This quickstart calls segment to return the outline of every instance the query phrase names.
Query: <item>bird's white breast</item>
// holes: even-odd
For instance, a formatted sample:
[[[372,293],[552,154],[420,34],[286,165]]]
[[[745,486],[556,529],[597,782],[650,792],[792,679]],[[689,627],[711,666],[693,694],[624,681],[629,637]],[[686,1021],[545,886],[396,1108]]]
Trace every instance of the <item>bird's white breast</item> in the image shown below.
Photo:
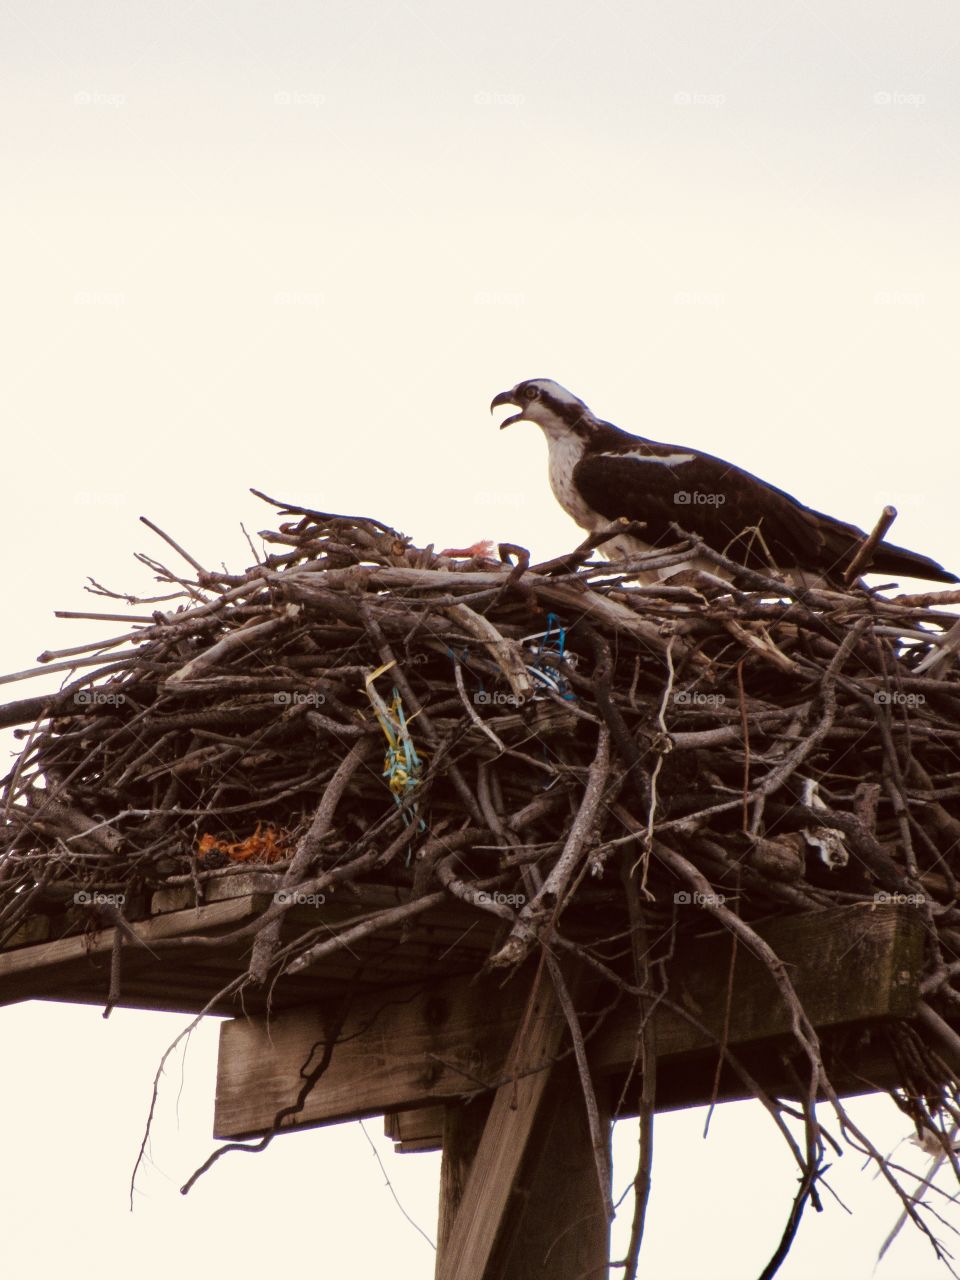
[[[549,479],[553,493],[564,510],[583,528],[590,531],[604,526],[607,522],[601,518],[584,502],[573,481],[573,472],[583,455],[586,444],[579,436],[568,430],[553,430],[545,425],[544,429],[549,449]]]

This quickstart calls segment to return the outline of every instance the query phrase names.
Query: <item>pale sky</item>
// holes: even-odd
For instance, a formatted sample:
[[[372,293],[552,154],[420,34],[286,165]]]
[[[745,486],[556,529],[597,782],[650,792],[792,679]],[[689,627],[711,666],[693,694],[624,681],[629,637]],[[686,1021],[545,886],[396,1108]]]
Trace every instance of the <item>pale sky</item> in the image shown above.
[[[132,552],[164,553],[136,517],[146,513],[205,562],[247,566],[244,535],[273,523],[249,486],[318,508],[370,514],[441,548],[493,537],[550,556],[580,539],[549,493],[541,433],[524,424],[499,435],[486,409],[493,394],[528,376],[554,377],[624,429],[719,454],[838,516],[869,527],[888,501],[901,510],[892,538],[958,569],[956,319],[960,285],[960,10],[942,3],[750,3],[447,5],[431,0],[352,4],[1,0],[0,61],[3,268],[4,600],[0,671],[30,667],[39,652],[99,638],[98,624],[54,620],[52,610],[99,607],[82,589],[88,574],[118,590],[150,585]],[[184,1200],[176,1190],[210,1148],[217,1023],[202,1027],[188,1056],[177,1124],[178,1073],[166,1080],[154,1154],[131,1217],[125,1195],[159,1054],[184,1020],[163,1015],[30,1004],[0,1010],[3,1244],[11,1272],[64,1269],[105,1280],[216,1269],[242,1280],[279,1265],[329,1274],[431,1276],[433,1254],[397,1210],[358,1126],[283,1136],[264,1157],[228,1157]],[[773,1249],[794,1184],[788,1157],[757,1106],[723,1108],[705,1144],[698,1113],[660,1118],[647,1268],[661,1280],[753,1275]],[[810,1214],[782,1277],[867,1276],[897,1208],[849,1154],[836,1183],[857,1213]],[[404,1207],[434,1233],[438,1156],[384,1157]],[[881,1280],[940,1275],[925,1244],[905,1239],[876,1273]],[[630,1179],[634,1126],[620,1126],[617,1193]],[[892,1147],[907,1127],[897,1116],[878,1121],[877,1142]],[[0,701],[53,687],[51,680],[0,687]]]

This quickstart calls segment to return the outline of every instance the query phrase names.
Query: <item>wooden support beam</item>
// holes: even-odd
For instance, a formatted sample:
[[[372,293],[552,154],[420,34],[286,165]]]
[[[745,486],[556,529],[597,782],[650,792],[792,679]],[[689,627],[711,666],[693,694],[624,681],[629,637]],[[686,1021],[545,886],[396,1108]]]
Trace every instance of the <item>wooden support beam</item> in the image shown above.
[[[448,1253],[448,1244],[476,1154],[492,1105],[492,1094],[478,1096],[467,1102],[451,1102],[442,1107],[443,1125],[439,1147],[442,1151],[437,1241],[437,1273],[443,1259]],[[436,1109],[429,1107],[428,1112],[432,1115]]]
[[[437,1280],[489,1280],[488,1266],[503,1225],[508,1201],[526,1154],[537,1116],[566,1027],[552,981],[544,968],[536,970],[529,1002],[515,1031],[506,1064],[509,1077],[495,1092],[452,1224],[445,1232],[442,1251],[438,1252]]]
[[[447,1106],[440,1105],[387,1113],[384,1116],[384,1133],[394,1142],[396,1153],[401,1154],[440,1150],[443,1145],[448,1110]]]
[[[510,1042],[531,985],[528,970],[504,984],[501,978],[453,979],[426,986],[400,987],[368,997],[361,994],[352,1003],[329,1068],[308,1099],[300,1123],[310,1123],[383,1114],[433,1102],[443,1102],[483,1088],[502,1075]],[[246,1130],[252,1134],[270,1126],[263,1120],[297,1098],[300,1067],[324,1035],[322,1011],[314,1007],[277,1014],[270,1021],[238,1019],[222,1024],[214,1127],[218,1137]],[[316,1114],[313,1102],[322,1086],[323,1100]],[[259,1102],[252,1095],[262,1090]]]
[[[608,1268],[609,1232],[597,1178],[583,1098],[574,1063],[567,1061],[556,1066],[544,1091],[525,1155],[507,1201],[503,1222],[482,1280],[507,1280],[549,1276],[551,1280],[581,1280],[586,1276],[603,1276]],[[466,1104],[447,1104],[443,1143],[438,1236],[438,1278],[449,1252],[450,1230],[458,1210],[489,1107],[489,1100],[481,1096]],[[607,1139],[609,1164],[609,1117],[605,1092],[599,1099]]]
[[[484,1280],[517,1280],[521,1277],[579,1280],[592,1275],[598,1279],[607,1272],[611,1225],[606,1221],[581,1087],[574,1062],[567,1062],[554,1071],[546,1090],[526,1158],[511,1193],[505,1221]],[[607,1168],[611,1167],[609,1112],[604,1095],[599,1100],[606,1142]]]
[[[330,1123],[446,1102],[484,1088],[501,1079],[530,980],[521,974],[505,984],[488,976],[453,979],[396,991],[388,1002],[383,993],[356,998],[342,1033],[344,1040],[298,1118],[297,1125]],[[834,909],[774,921],[757,929],[784,961],[811,1018],[819,1030],[915,1015],[917,1005],[925,934],[920,915],[908,906],[885,905]],[[222,1025],[215,1122],[217,1137],[250,1137],[268,1130],[277,1111],[297,1096],[300,1068],[322,1035],[322,1014],[313,1008],[284,1012],[271,1019],[236,1019]],[[703,1032],[674,1011],[660,1010],[655,1019],[658,1059],[663,1065],[658,1106],[691,1105],[709,1098],[716,1057],[715,1043],[722,1031],[732,940],[725,932],[685,948],[671,971],[671,998],[708,1028]],[[789,1016],[765,967],[740,946],[737,952],[728,1039],[757,1072],[779,1068],[779,1045],[770,1040],[789,1031]],[[594,1074],[615,1077],[629,1070],[635,1052],[635,1019],[612,1015],[589,1045]],[[735,1082],[724,1081],[720,1097],[743,1096]]]

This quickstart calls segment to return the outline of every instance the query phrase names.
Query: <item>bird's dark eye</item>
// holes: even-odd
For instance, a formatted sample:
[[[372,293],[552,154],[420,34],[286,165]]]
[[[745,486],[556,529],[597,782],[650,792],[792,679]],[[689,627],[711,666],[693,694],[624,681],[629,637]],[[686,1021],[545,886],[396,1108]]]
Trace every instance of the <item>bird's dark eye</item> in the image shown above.
[[[523,397],[529,400],[533,400],[537,398],[539,394],[538,388],[534,386],[525,387],[522,392]]]

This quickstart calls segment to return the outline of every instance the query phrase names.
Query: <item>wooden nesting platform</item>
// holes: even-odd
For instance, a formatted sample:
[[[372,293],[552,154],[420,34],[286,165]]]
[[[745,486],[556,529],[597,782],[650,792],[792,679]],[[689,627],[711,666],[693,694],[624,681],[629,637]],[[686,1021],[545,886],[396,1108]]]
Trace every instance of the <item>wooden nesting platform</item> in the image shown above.
[[[204,903],[195,907],[192,886],[158,890],[152,897],[150,917],[130,923],[143,945],[124,940],[120,1006],[198,1014],[221,989],[246,969],[253,937],[222,947],[189,946],[151,951],[151,944],[172,939],[221,937],[256,919],[270,905],[283,877],[256,872],[207,881]],[[273,1009],[308,1006],[357,985],[375,990],[436,977],[437,972],[465,974],[478,970],[489,951],[493,927],[476,912],[455,902],[420,916],[407,927],[388,928],[327,958],[301,975],[282,977],[269,993]],[[34,997],[100,1005],[107,1002],[115,928],[77,930],[60,938],[37,940],[47,922],[45,917],[33,917],[17,945],[0,952],[0,1005]],[[324,904],[296,906],[286,912],[281,942],[311,927],[329,935],[402,901],[398,888],[364,885],[327,894]],[[242,1007],[255,1014],[266,1010],[266,992],[251,986],[244,991]],[[240,1001],[228,998],[215,1004],[207,1012],[228,1016],[240,1013]]]
[[[541,1263],[568,1221],[580,1224],[551,1277],[570,1280],[607,1258],[608,1238],[577,1074],[566,1037],[566,1021],[550,983],[531,960],[507,978],[480,972],[498,926],[453,903],[325,958],[301,976],[281,978],[272,994],[274,1014],[264,1017],[264,993],[251,986],[244,993],[245,1016],[230,1017],[221,1027],[214,1133],[220,1138],[251,1138],[271,1131],[282,1108],[292,1107],[348,993],[349,1002],[329,1064],[298,1111],[282,1120],[282,1130],[382,1115],[399,1152],[443,1150],[437,1268],[438,1280],[508,1280],[545,1275]],[[831,1080],[840,1094],[894,1087],[899,1081],[884,1029],[918,1014],[925,945],[923,917],[909,905],[861,904],[769,920],[755,929],[780,958],[817,1033]],[[657,1056],[658,1110],[750,1096],[742,1076],[718,1059],[722,1042],[764,1090],[786,1099],[798,1092],[790,1018],[767,966],[723,929],[687,941],[668,964],[669,1000],[654,1009],[650,1025]],[[143,946],[123,937],[121,1005],[195,1013],[247,965],[253,935],[225,949],[191,946],[154,953],[149,946],[164,940],[221,936],[256,918],[271,901],[278,878],[257,872],[207,882],[208,902],[188,906],[192,887],[155,893],[149,918],[132,924]],[[104,1003],[108,994],[115,930],[29,942],[0,953],[0,1004],[31,998]],[[609,1118],[636,1114],[638,1032],[644,1012],[632,996],[611,1005],[609,985],[602,991],[582,972],[569,983],[587,1044],[601,1124],[609,1142]],[[399,901],[400,889],[364,886],[287,912],[285,930],[339,930]],[[238,1008],[225,1000],[211,1012],[236,1015]]]
[[[329,1066],[292,1126],[337,1122],[449,1101],[497,1082],[503,1074],[512,1037],[523,1016],[535,964],[505,982],[502,976],[452,976],[396,989],[389,1004],[380,990],[356,996]],[[836,1062],[838,1088],[855,1093],[890,1085],[894,1071],[875,1032],[886,1020],[912,1017],[918,1000],[924,942],[922,919],[910,907],[840,908],[778,920],[756,930],[783,959],[801,1001]],[[653,1015],[658,1061],[658,1108],[667,1109],[709,1102],[725,1022],[727,1043],[770,1091],[790,1092],[790,1077],[781,1059],[791,1021],[767,968],[738,945],[728,1014],[727,999],[733,944],[725,932],[701,939],[670,967],[671,997],[680,1009],[661,1008]],[[294,1100],[300,1081],[299,1069],[322,1036],[326,1007],[322,1001],[315,1009],[294,1009],[269,1020],[240,1018],[223,1024],[215,1128],[219,1137],[246,1138],[266,1130],[279,1110]],[[618,1093],[636,1062],[637,1002],[624,1000],[604,1018],[589,1044],[592,1070]],[[722,1100],[750,1095],[733,1070],[723,1068],[718,1095]],[[596,993],[587,988],[577,1003],[585,1020],[597,1012]],[[412,1123],[409,1141],[421,1143],[426,1135]],[[621,1114],[634,1113],[629,1100]]]
[[[245,1015],[223,1024],[216,1120],[217,1135],[236,1138],[261,1133],[297,1093],[299,1069],[334,1003],[352,992],[350,1010],[330,1067],[290,1127],[330,1123],[435,1104],[476,1091],[499,1077],[531,986],[530,965],[509,978],[480,973],[498,924],[452,902],[327,956],[303,974],[282,977],[270,994],[274,1013],[267,1031],[264,991],[249,985],[242,995]],[[872,1029],[892,1018],[910,1018],[916,1010],[924,955],[923,920],[913,908],[893,904],[843,907],[772,920],[756,929],[782,959],[809,1017],[837,1058],[838,1086],[854,1092],[890,1085],[893,1072]],[[657,1105],[666,1108],[702,1103],[711,1096],[718,1041],[725,1040],[769,1088],[782,1088],[786,1079],[779,1058],[790,1023],[767,968],[723,931],[706,934],[681,950],[669,966],[670,996],[676,1007],[659,1008],[654,1016],[658,1058],[670,1066],[660,1074]],[[192,886],[154,893],[150,918],[131,923],[142,945],[123,939],[120,1005],[196,1014],[248,964],[252,936],[226,947],[191,946],[153,951],[150,945],[170,939],[216,938],[254,920],[269,904],[280,878],[261,872],[207,881],[205,904],[192,906]],[[115,928],[104,928],[11,947],[0,953],[0,1004],[35,998],[103,1005],[108,995]],[[383,885],[329,894],[322,906],[295,906],[285,917],[285,930],[298,933],[308,926],[330,935],[400,901],[401,890]],[[623,1081],[635,1057],[637,1005],[625,997],[605,1016],[589,1044],[594,1069],[613,1084]],[[720,1074],[720,1097],[748,1096],[742,1082],[727,1066]],[[579,1010],[588,1020],[596,1011],[596,993],[585,988]],[[241,1013],[236,999],[216,1003],[209,1012],[229,1016]]]

